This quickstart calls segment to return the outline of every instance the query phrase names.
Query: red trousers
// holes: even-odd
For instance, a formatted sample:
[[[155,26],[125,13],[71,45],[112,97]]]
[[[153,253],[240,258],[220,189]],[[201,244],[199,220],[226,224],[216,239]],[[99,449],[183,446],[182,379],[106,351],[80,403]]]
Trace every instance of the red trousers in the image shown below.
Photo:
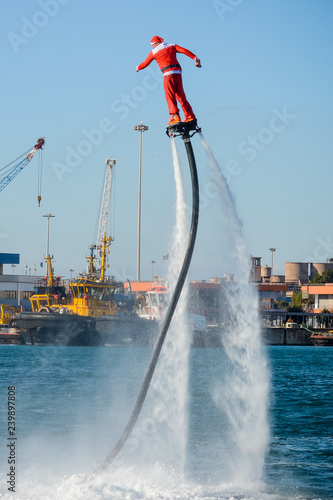
[[[165,94],[169,110],[169,114],[174,114],[179,113],[179,109],[177,104],[177,100],[179,102],[185,115],[185,119],[190,118],[195,118],[193,111],[191,106],[187,100],[183,87],[182,79],[182,75],[178,73],[164,76],[164,86]]]

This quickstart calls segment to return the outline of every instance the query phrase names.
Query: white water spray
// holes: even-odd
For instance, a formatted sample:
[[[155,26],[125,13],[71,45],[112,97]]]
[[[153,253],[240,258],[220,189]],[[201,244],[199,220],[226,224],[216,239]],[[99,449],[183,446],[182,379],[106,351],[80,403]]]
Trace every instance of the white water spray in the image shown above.
[[[159,461],[171,465],[174,470],[181,474],[184,468],[186,456],[187,434],[187,404],[188,382],[188,369],[190,345],[190,337],[187,316],[188,284],[185,283],[167,335],[160,357],[155,376],[152,382],[152,399],[154,403],[153,418],[158,427],[158,435],[155,439],[156,455]],[[171,142],[176,190],[176,221],[173,232],[170,252],[168,273],[169,295],[171,297],[175,288],[181,269],[187,246],[188,228],[186,222],[186,205],[181,171],[175,141],[171,136]]]
[[[265,456],[268,443],[269,429],[267,415],[269,377],[266,358],[261,343],[260,325],[257,294],[255,287],[250,282],[251,263],[242,234],[242,225],[237,214],[236,205],[225,178],[201,132],[201,139],[209,161],[210,173],[218,189],[219,199],[228,222],[228,233],[224,236],[229,242],[235,268],[235,280],[229,284],[224,299],[226,303],[226,315],[223,336],[223,341],[226,353],[230,362],[227,379],[215,393],[215,401],[227,416],[229,422],[231,439],[233,443],[229,466],[232,472],[234,480],[241,483],[261,479]]]

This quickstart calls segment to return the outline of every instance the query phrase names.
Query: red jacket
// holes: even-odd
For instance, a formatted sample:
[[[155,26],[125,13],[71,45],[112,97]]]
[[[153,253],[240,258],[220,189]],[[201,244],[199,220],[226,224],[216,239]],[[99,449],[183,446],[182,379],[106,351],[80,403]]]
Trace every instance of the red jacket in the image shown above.
[[[175,73],[181,73],[181,67],[177,59],[176,53],[182,53],[186,55],[194,60],[197,58],[193,53],[186,49],[175,44],[169,44],[162,42],[150,52],[144,62],[141,63],[136,69],[141,70],[145,68],[155,59],[157,63],[162,71],[164,76]]]

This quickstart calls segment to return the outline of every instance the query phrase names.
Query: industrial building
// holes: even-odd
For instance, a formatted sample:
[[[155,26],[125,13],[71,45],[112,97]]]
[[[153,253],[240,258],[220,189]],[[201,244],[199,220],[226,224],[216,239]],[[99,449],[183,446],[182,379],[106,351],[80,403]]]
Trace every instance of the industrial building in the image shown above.
[[[29,298],[34,292],[34,284],[40,277],[27,274],[19,275],[14,274],[14,270],[20,263],[20,254],[4,253],[0,253],[0,304],[4,303],[4,304],[15,307],[23,306],[23,309],[30,309],[30,303]],[[4,264],[13,268],[13,274],[4,274]]]

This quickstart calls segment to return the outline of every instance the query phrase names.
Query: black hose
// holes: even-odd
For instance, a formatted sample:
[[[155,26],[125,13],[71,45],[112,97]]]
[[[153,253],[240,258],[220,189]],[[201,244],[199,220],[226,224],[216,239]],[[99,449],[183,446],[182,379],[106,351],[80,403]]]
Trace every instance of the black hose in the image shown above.
[[[100,473],[106,469],[116,457],[126,442],[139,416],[149,388],[158,359],[169,327],[186,278],[191,261],[195,243],[197,231],[199,214],[199,190],[197,170],[194,154],[189,135],[185,133],[182,137],[184,141],[188,158],[190,169],[192,184],[192,217],[187,249],[179,277],[174,291],[160,332],[155,345],[147,371],[139,394],[135,405],[129,420],[119,440],[104,461],[94,472],[94,474]]]

